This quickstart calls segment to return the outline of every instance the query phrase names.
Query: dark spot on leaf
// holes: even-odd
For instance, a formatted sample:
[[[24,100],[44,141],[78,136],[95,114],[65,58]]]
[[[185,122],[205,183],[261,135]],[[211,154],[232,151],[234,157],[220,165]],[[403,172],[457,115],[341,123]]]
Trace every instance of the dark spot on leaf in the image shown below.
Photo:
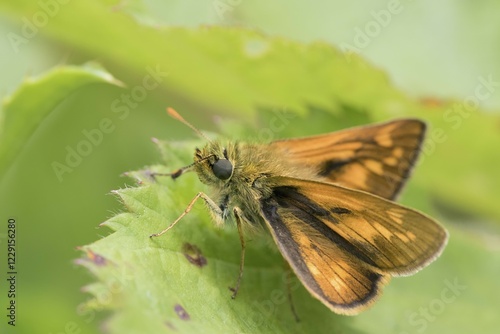
[[[169,321],[166,321],[164,322],[165,326],[174,331],[177,331],[177,329],[174,325],[174,324]]]
[[[202,254],[200,249],[196,246],[189,243],[184,243],[182,249],[184,255],[189,262],[201,268],[207,264],[207,260],[206,259]]]
[[[176,313],[179,317],[181,320],[185,320],[186,321],[190,320],[190,317],[186,310],[179,304],[176,304],[174,307],[174,309]]]
[[[340,207],[334,207],[330,209],[332,213],[340,215],[346,214],[350,214],[352,213],[349,209]]]

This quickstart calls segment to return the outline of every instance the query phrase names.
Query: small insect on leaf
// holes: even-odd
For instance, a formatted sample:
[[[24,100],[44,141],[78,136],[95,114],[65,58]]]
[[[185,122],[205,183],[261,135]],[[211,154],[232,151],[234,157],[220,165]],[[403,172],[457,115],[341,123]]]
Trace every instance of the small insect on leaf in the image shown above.
[[[407,180],[418,156],[425,134],[426,124],[417,119],[402,119],[310,137],[276,141],[267,144],[209,140],[204,134],[185,120],[173,109],[169,107],[168,114],[189,127],[207,142],[206,146],[195,151],[193,163],[167,175],[178,177],[187,171],[194,171],[200,180],[211,187],[214,195],[210,196],[202,192],[197,194],[177,220],[154,237],[165,233],[190,211],[197,200],[203,198],[218,225],[230,220],[236,223],[242,245],[240,267],[231,297],[236,297],[243,275],[245,243],[243,224],[268,229],[281,253],[307,290],[335,313],[355,315],[371,306],[392,277],[412,275],[428,265],[440,255],[446,244],[448,236],[447,231],[433,219],[420,212],[403,206],[393,201]],[[184,250],[189,261],[202,267],[204,257],[194,247]]]

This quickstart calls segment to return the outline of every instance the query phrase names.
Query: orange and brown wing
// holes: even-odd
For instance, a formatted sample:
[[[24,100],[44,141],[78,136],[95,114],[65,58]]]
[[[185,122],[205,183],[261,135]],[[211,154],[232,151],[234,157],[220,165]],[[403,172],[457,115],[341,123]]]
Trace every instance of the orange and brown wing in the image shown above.
[[[284,156],[292,162],[315,170],[320,178],[324,178],[325,182],[331,182],[354,189],[366,191],[388,199],[393,199],[406,181],[417,158],[424,135],[426,126],[422,121],[411,119],[404,119],[373,125],[353,128],[318,136],[271,142],[272,147],[282,150]]]
[[[437,222],[418,212],[371,194],[341,187],[336,185],[284,177],[273,177],[268,179],[272,192],[270,196],[260,201],[261,212],[282,254],[288,261],[299,278],[310,292],[335,312],[342,314],[357,314],[373,303],[390,277],[413,274],[437,258],[446,244],[447,232]]]

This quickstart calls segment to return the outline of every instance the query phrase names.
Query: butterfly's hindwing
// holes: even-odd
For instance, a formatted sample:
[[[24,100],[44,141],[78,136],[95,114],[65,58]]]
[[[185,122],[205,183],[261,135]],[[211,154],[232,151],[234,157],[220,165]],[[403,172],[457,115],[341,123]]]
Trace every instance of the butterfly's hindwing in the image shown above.
[[[283,177],[272,177],[268,182],[273,185],[272,195],[260,201],[261,212],[280,250],[309,291],[336,312],[346,314],[355,314],[367,307],[379,294],[382,286],[393,276],[412,274],[428,264],[439,255],[446,241],[447,235],[444,229],[431,219],[415,211],[370,194],[341,187],[335,185]]]

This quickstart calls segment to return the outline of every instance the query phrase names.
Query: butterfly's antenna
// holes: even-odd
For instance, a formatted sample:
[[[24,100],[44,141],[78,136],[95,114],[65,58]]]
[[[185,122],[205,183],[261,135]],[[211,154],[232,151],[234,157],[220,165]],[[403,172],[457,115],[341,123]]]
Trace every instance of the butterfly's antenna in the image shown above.
[[[204,157],[199,160],[194,162],[175,171],[170,173],[153,173],[149,174],[153,177],[160,176],[171,176],[173,180],[181,176],[184,172],[188,171],[194,166],[199,163],[208,159],[215,156],[214,154],[207,155],[209,156]]]
[[[183,167],[171,173],[151,173],[151,177],[162,176],[171,176],[173,180],[181,176],[185,172],[190,171],[193,166],[214,156],[214,153],[198,160],[191,164]],[[202,132],[189,123],[172,108],[168,106],[167,112],[171,117],[181,122],[186,125],[193,130],[196,134],[210,142],[212,141]]]
[[[201,137],[205,139],[210,142],[212,141],[202,132],[187,121],[171,107],[168,107],[167,109],[167,113],[173,118],[181,122],[190,128],[197,134]]]

